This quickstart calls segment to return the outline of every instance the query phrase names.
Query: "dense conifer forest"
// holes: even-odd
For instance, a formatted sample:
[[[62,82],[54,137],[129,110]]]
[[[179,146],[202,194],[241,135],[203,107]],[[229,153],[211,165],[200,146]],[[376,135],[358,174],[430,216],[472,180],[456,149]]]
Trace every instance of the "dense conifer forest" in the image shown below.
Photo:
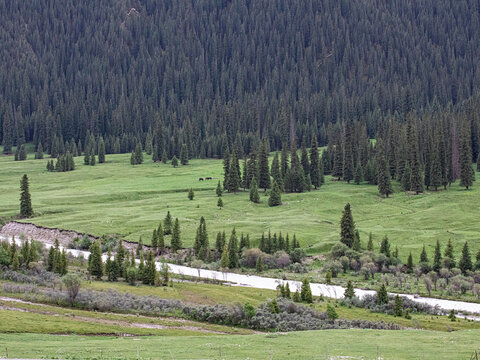
[[[292,140],[309,147],[314,137],[319,146],[347,143],[343,150],[349,155],[351,151],[347,121],[358,125],[364,139],[384,137],[382,149],[391,176],[400,177],[406,160],[398,158],[409,153],[409,171],[430,171],[433,176],[426,186],[441,186],[447,174],[437,172],[445,156],[457,156],[450,144],[471,147],[473,162],[478,156],[478,116],[472,99],[478,90],[480,47],[479,1],[366,1],[327,0],[293,1],[138,0],[124,2],[99,0],[93,4],[84,0],[60,2],[49,0],[30,2],[0,0],[0,55],[2,59],[0,74],[0,137],[6,154],[14,145],[32,142],[48,154],[98,152],[102,141],[106,153],[133,152],[139,142],[155,161],[180,156],[184,146],[189,157],[222,157],[226,149],[237,143],[242,157],[258,147],[260,139],[266,139],[268,150],[280,150],[283,144],[292,145]],[[360,158],[347,156],[347,173],[336,171],[332,160],[332,172],[349,181],[354,179],[358,162],[368,165],[363,153]],[[409,113],[416,130],[408,132],[405,127]],[[426,158],[430,159],[435,170],[425,169]],[[462,137],[470,139],[468,144],[462,145]]]

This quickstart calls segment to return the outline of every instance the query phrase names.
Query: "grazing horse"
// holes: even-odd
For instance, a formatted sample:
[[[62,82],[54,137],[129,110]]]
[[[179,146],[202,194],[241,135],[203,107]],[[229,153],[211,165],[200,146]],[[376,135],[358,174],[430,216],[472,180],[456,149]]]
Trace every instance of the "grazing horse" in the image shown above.
[[[199,180],[200,181],[204,181],[204,178],[200,177]]]
[[[206,177],[206,180],[212,180],[212,177]]]

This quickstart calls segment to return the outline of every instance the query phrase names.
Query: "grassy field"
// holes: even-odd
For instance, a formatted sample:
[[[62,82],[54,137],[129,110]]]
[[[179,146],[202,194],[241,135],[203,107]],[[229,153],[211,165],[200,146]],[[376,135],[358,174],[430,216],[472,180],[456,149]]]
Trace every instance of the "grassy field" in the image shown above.
[[[12,156],[0,157],[0,191],[2,198],[0,217],[9,217],[18,213],[19,181],[24,172],[30,177],[33,206],[37,216],[29,221],[45,226],[76,230],[96,235],[117,234],[128,240],[137,241],[141,235],[148,244],[152,232],[169,209],[173,216],[180,219],[184,247],[192,245],[199,218],[205,216],[212,244],[217,231],[230,231],[234,225],[238,232],[249,233],[255,243],[264,231],[296,233],[301,244],[311,254],[321,253],[329,249],[338,239],[340,215],[346,202],[351,202],[355,220],[365,245],[368,233],[372,231],[376,244],[387,233],[394,246],[398,244],[401,257],[405,258],[410,250],[414,251],[416,261],[423,243],[432,254],[435,241],[439,239],[444,245],[450,237],[454,242],[456,252],[460,253],[464,241],[469,239],[472,252],[478,250],[480,245],[476,242],[480,228],[478,217],[480,189],[475,183],[472,190],[467,192],[455,183],[448,191],[428,192],[419,196],[411,196],[398,191],[389,199],[379,198],[376,186],[347,184],[332,181],[327,176],[326,183],[320,190],[299,194],[287,194],[282,196],[283,206],[272,208],[267,207],[267,198],[261,193],[261,204],[253,204],[248,201],[248,193],[224,194],[224,210],[218,210],[215,189],[218,180],[198,181],[198,177],[222,178],[222,160],[192,160],[188,166],[174,168],[168,164],[154,164],[146,154],[144,164],[132,167],[129,163],[130,154],[107,155],[107,163],[94,166],[85,166],[81,157],[75,158],[77,170],[65,173],[50,173],[45,170],[46,160],[33,160],[33,154],[29,152],[29,161],[15,162]],[[192,202],[186,198],[189,187],[195,190],[195,198]]]
[[[330,359],[347,359],[442,360],[470,359],[471,354],[480,347],[478,341],[480,331],[464,331],[449,333],[410,330],[400,331],[356,330],[326,330],[279,334],[261,334],[241,336],[177,337],[166,336],[162,337],[141,337],[137,338],[111,337],[62,336],[27,334],[0,334],[0,357],[7,347],[9,358],[28,358],[115,359]]]

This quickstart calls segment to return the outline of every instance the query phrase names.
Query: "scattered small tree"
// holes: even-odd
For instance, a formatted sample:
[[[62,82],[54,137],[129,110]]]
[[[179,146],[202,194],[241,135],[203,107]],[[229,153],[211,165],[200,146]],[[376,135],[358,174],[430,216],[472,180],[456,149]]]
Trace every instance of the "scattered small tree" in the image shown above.
[[[387,304],[389,299],[388,298],[388,294],[385,285],[383,283],[377,292],[377,304],[381,305],[383,304]]]
[[[313,303],[313,298],[310,285],[308,278],[305,278],[302,283],[301,290],[301,300],[304,302],[309,303]]]
[[[346,298],[350,299],[354,297],[355,297],[355,293],[353,285],[351,280],[350,279],[347,283],[347,285],[344,294],[344,298]]]
[[[217,206],[221,209],[222,209],[224,205],[223,202],[222,198],[220,196],[217,201]]]

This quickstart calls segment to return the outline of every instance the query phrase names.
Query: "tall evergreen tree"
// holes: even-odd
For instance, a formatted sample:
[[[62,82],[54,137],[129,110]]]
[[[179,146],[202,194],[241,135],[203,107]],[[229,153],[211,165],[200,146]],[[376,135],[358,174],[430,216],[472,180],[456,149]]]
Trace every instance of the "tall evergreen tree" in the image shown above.
[[[181,166],[182,165],[186,165],[188,164],[189,156],[187,146],[186,144],[183,144],[181,148],[180,157]]]
[[[137,142],[135,149],[135,164],[142,164],[143,162],[143,151],[141,142]]]
[[[473,268],[472,261],[468,245],[468,242],[465,242],[463,247],[462,250],[462,255],[459,262],[459,267],[462,272],[463,275],[467,275],[467,271],[472,271]]]
[[[103,139],[104,138],[100,138],[99,144],[98,155],[98,162],[101,163],[105,163],[105,155],[106,151],[105,147],[105,143]]]
[[[231,192],[236,193],[240,187],[241,185],[241,175],[239,163],[236,150],[235,148],[232,152],[232,156],[230,162],[230,169],[228,173],[228,179],[226,179],[228,192]]]
[[[447,268],[455,268],[456,264],[454,254],[453,243],[452,245],[451,239],[449,239],[446,246],[444,254],[444,261]]]
[[[102,255],[101,246],[99,242],[100,241],[95,241],[90,247],[89,252],[90,250],[90,255],[88,261],[88,272],[89,272],[91,276],[95,276],[98,280],[100,280],[103,274],[103,268]]]
[[[355,225],[352,214],[350,205],[348,202],[345,206],[341,220],[341,225],[340,223],[341,230],[340,237],[340,241],[349,247],[352,247],[354,241],[355,233]]]
[[[178,218],[176,218],[175,221],[172,232],[171,245],[171,249],[174,253],[182,248],[182,246],[180,231],[180,226]]]
[[[262,141],[260,147],[258,158],[258,184],[259,188],[263,188],[266,191],[270,186],[270,173],[269,168],[268,157],[267,146],[266,141]]]
[[[249,197],[251,202],[258,203],[260,202],[260,198],[259,196],[257,184],[255,179],[253,179],[251,183],[250,189],[250,193]]]
[[[33,211],[31,202],[31,198],[29,188],[29,182],[27,174],[24,174],[21,181],[20,192],[21,190],[20,201],[20,216],[24,218],[32,217],[33,215]]]
[[[164,230],[164,234],[166,235],[170,235],[172,232],[172,217],[169,210],[168,212],[167,210],[167,214],[164,220],[163,224]]]
[[[461,140],[460,155],[460,185],[465,187],[467,191],[473,184],[474,176],[474,172],[472,166],[472,153],[469,133],[465,130]]]
[[[385,152],[384,154],[383,144],[377,145],[379,148],[379,152],[377,156],[377,166],[378,176],[377,174],[378,180],[377,178],[379,193],[386,196],[387,199],[393,191],[391,184],[391,178],[388,167],[386,161]]]
[[[230,237],[228,244],[228,251],[229,265],[228,263],[229,268],[234,268],[238,267],[239,262],[238,255],[238,245],[235,228],[234,228]]]
[[[345,131],[344,148],[342,166],[343,164],[343,179],[349,183],[353,179],[354,173],[354,169],[353,146],[352,125],[348,121],[345,125]]]
[[[318,145],[316,136],[313,136],[310,151],[310,178],[313,186],[316,190],[323,184],[321,171],[322,171],[321,164],[320,166],[320,161],[318,149]]]
[[[438,239],[437,238],[436,246],[434,252],[433,266],[432,269],[437,272],[439,272],[441,267],[442,258],[440,244]]]
[[[275,181],[274,180],[273,185],[268,202],[269,207],[278,206],[282,204],[281,197],[281,193],[280,188],[277,182]]]

